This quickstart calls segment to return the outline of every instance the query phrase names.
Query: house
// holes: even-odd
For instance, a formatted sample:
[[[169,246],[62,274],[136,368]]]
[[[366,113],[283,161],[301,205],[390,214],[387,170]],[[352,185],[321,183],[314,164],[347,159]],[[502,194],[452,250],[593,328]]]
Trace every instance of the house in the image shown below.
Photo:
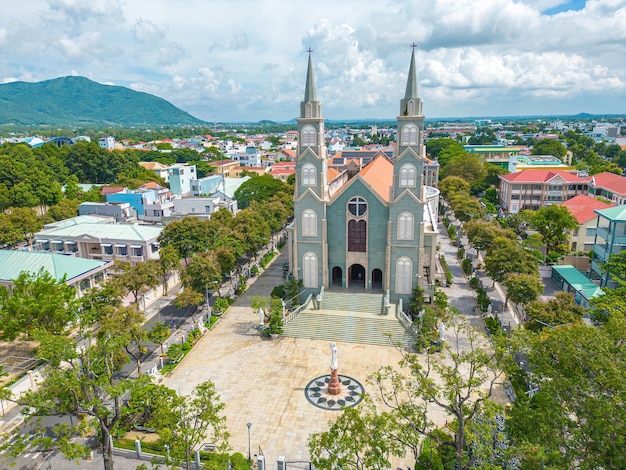
[[[66,284],[76,289],[77,296],[81,296],[86,289],[98,286],[107,279],[107,269],[113,265],[111,261],[92,260],[51,253],[45,253],[16,250],[0,250],[0,285],[6,286],[10,292],[14,285],[13,281],[24,271],[37,273],[42,269],[50,273],[52,277],[58,280],[65,278]]]
[[[102,215],[112,217],[117,222],[131,222],[137,220],[137,211],[128,203],[113,203],[86,202],[79,204],[78,209],[79,215],[83,216],[94,215]]]
[[[139,162],[139,165],[148,170],[152,171],[158,176],[162,178],[166,182],[168,182],[168,173],[167,166],[162,164],[158,162]]]
[[[99,147],[109,150],[113,150],[115,147],[115,141],[114,137],[110,136],[106,136],[108,137],[98,138],[98,143]]]
[[[590,182],[590,177],[582,178],[573,173],[561,170],[526,170],[519,172],[500,176],[499,199],[502,210],[508,214],[515,214],[527,209],[536,210],[544,206],[552,204],[560,204],[580,194],[587,194]]]
[[[168,180],[170,184],[170,189],[173,194],[181,196],[190,194],[191,190],[191,182],[197,178],[196,166],[184,163],[180,163],[168,167]]]
[[[592,176],[589,191],[594,197],[601,197],[607,199],[617,205],[621,205],[626,204],[626,177],[608,172],[604,172]]]
[[[603,264],[607,261],[612,254],[619,254],[626,249],[626,205],[593,210],[597,215],[596,231],[593,249],[593,255],[589,277],[603,287],[615,288],[618,284],[611,277],[610,272],[603,272],[601,268]]]
[[[288,229],[289,270],[303,284],[303,294],[317,294],[321,289],[346,290],[355,289],[384,294],[389,302],[407,302],[415,287],[419,286],[431,297],[434,293],[434,279],[443,272],[438,268],[436,250],[438,232],[436,212],[439,190],[425,187],[426,150],[423,143],[424,123],[421,99],[418,94],[415,56],[412,52],[405,95],[400,101],[398,120],[398,142],[391,156],[381,150],[367,154],[343,150],[338,161],[327,157],[321,102],[317,99],[311,56],[308,65],[304,96],[297,121],[298,145],[296,164],[296,187],[294,197],[294,220]]]
[[[231,159],[224,159],[222,160],[214,161],[210,163],[215,169],[216,173],[225,175],[230,177],[230,171],[238,167],[239,167],[239,162]]]
[[[604,209],[610,207],[610,204],[593,198],[587,195],[580,194],[561,204],[575,217],[578,223],[578,227],[570,232],[569,243],[569,247],[571,251],[579,251],[587,253],[593,249],[597,224],[597,218],[596,209]]]
[[[158,226],[133,224],[117,224],[91,223],[84,221],[80,223],[45,229],[35,234],[33,246],[34,251],[62,254],[94,260],[112,261],[117,260],[127,261],[134,264],[151,259],[158,259],[158,252],[159,246],[157,240],[162,228]]]

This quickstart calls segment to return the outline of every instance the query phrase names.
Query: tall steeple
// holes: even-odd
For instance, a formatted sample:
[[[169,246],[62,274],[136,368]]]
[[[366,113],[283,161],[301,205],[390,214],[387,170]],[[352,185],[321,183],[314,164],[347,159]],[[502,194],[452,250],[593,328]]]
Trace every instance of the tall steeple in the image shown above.
[[[311,54],[313,52],[310,47],[307,51],[309,55],[304,97],[300,107],[300,118],[311,119],[317,119],[321,118],[321,104],[317,99]]]
[[[418,92],[418,88],[417,75],[415,61],[415,49],[417,46],[414,42],[411,46],[413,50],[412,52],[409,71],[407,81],[405,95],[401,102],[400,116],[422,116],[422,101],[419,97]]]

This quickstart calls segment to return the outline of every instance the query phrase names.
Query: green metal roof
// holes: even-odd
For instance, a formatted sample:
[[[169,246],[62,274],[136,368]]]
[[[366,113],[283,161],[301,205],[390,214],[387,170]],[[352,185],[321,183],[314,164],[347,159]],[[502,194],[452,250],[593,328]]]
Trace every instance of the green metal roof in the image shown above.
[[[581,293],[585,298],[590,299],[599,295],[603,295],[603,290],[596,285],[588,278],[572,265],[562,265],[560,266],[552,266],[552,269],[558,273],[561,277],[577,291]]]
[[[60,280],[65,275],[68,281],[90,271],[97,269],[106,264],[106,261],[99,261],[58,254],[34,252],[14,250],[0,250],[0,280],[9,281],[17,278],[21,272],[25,271],[33,273],[37,273],[42,268],[49,272],[55,279]]]
[[[626,222],[626,205],[622,205],[618,206],[605,209],[596,209],[594,212],[607,218],[613,221],[622,221]]]
[[[133,224],[83,224],[68,226],[63,228],[46,230],[37,234],[37,238],[62,239],[65,237],[70,237],[75,238],[87,235],[102,240],[146,241],[156,240],[163,228],[162,226],[143,225]]]

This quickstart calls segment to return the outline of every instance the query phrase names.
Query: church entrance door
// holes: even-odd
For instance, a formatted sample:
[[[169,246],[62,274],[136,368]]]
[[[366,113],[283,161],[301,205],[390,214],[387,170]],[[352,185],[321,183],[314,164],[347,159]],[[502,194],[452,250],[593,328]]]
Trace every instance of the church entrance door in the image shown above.
[[[365,268],[359,264],[355,264],[349,267],[349,287],[356,287],[365,288]]]
[[[379,269],[374,269],[371,275],[372,279],[371,280],[372,290],[382,290],[382,271]]]
[[[343,277],[342,268],[340,267],[336,266],[332,268],[332,286],[337,287],[342,287],[342,275]]]

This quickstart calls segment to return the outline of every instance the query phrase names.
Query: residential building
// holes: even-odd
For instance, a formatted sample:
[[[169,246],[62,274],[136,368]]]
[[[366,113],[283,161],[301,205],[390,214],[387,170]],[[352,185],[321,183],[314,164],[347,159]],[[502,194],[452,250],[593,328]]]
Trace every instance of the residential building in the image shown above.
[[[523,171],[499,176],[500,181],[499,194],[500,206],[505,214],[514,214],[526,209],[531,210],[536,210],[544,206],[552,204],[560,204],[579,194],[587,194],[590,181],[590,177],[582,178],[572,173],[561,170],[525,170]]]
[[[158,176],[162,178],[165,182],[169,181],[168,169],[167,165],[164,165],[158,162],[139,162],[139,165],[146,169],[154,172]]]
[[[102,261],[78,258],[60,254],[31,252],[18,250],[0,250],[0,285],[7,287],[10,293],[14,285],[13,281],[19,277],[20,273],[25,271],[35,274],[43,269],[58,281],[65,279],[66,284],[76,289],[77,296],[80,297],[86,289],[96,287],[107,279],[107,270],[113,264],[109,261]]]
[[[119,203],[113,203],[86,202],[79,204],[78,209],[79,215],[87,216],[88,215],[102,215],[112,217],[117,222],[132,222],[137,220],[137,211],[128,203],[121,202]]]
[[[421,99],[418,94],[414,51],[411,58],[405,95],[400,101],[398,124],[398,143],[391,157],[383,152],[374,152],[369,162],[351,160],[345,169],[329,167],[321,106],[316,93],[311,57],[309,58],[304,98],[300,105],[300,114],[297,120],[298,144],[296,164],[296,185],[294,199],[294,222],[289,228],[289,242],[290,272],[303,282],[304,293],[316,294],[323,287],[341,290],[360,289],[385,294],[390,302],[407,302],[414,288],[419,285],[432,297],[435,278],[442,271],[436,267],[437,219],[426,199],[438,199],[438,189],[424,186],[424,167],[426,163],[426,151],[423,144],[424,124]]]
[[[162,228],[158,226],[133,224],[112,224],[83,222],[77,224],[45,229],[35,234],[33,246],[33,251],[48,252],[69,255],[88,259],[109,261],[120,260],[135,263],[152,259],[158,259],[158,252],[159,246],[157,240]]]
[[[621,205],[626,204],[626,177],[608,172],[604,172],[592,176],[590,184],[589,193],[596,197],[604,198],[612,202],[616,205]]]
[[[617,283],[611,279],[610,272],[603,272],[601,268],[611,255],[620,253],[626,249],[626,205],[617,206],[593,211],[597,214],[597,226],[593,250],[593,255],[589,277],[603,287],[613,288],[617,287]]]
[[[170,185],[171,192],[175,195],[182,196],[191,194],[191,182],[197,179],[196,165],[191,165],[184,163],[176,164],[168,167],[168,178]]]
[[[115,147],[115,141],[114,137],[110,136],[106,136],[108,137],[103,137],[98,139],[98,143],[99,147],[109,150],[113,150]]]
[[[577,219],[578,227],[570,231],[569,242],[569,250],[587,253],[593,249],[595,239],[597,223],[597,218],[596,209],[605,209],[611,206],[610,204],[593,198],[587,195],[580,194],[561,204]]]
[[[230,159],[217,160],[219,161],[210,162],[211,166],[215,168],[216,173],[225,175],[230,177],[230,171],[240,166],[238,161]]]

